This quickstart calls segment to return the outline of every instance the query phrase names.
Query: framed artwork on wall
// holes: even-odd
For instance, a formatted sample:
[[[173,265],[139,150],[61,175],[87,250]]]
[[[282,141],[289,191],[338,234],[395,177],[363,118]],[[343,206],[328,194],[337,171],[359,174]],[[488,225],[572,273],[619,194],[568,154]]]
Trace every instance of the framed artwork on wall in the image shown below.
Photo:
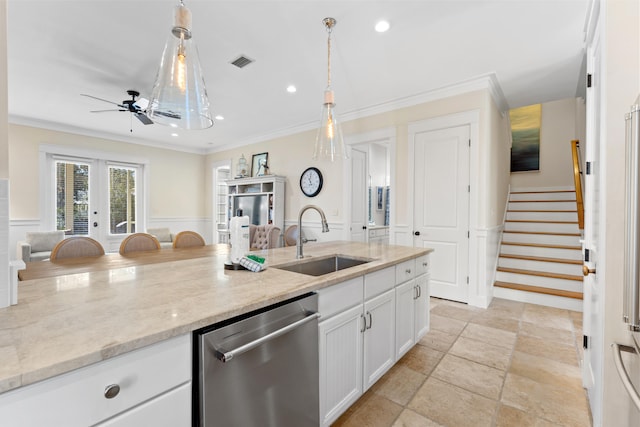
[[[252,157],[252,165],[251,172],[252,170],[251,176],[253,177],[266,175],[268,168],[267,164],[268,158],[268,153],[264,152],[266,153],[254,154]]]
[[[511,125],[512,139],[511,162],[511,172],[540,171],[540,140],[541,118],[541,103],[509,110],[509,114]]]

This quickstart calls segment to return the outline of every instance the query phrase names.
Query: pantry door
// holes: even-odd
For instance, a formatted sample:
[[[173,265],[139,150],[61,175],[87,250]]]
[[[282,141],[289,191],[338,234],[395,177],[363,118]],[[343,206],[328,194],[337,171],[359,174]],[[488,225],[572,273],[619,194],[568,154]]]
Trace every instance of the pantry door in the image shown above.
[[[441,129],[420,131],[413,132],[414,186],[413,198],[414,212],[414,246],[433,248],[430,283],[432,296],[468,303],[469,273],[469,231],[470,129],[469,124]]]

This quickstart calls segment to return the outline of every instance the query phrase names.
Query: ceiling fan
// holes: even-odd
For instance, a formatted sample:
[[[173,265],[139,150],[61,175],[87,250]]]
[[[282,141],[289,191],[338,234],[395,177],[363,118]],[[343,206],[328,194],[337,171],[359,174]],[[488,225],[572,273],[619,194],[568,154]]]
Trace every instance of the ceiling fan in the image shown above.
[[[81,96],[85,96],[115,105],[120,108],[116,109],[100,110],[94,110],[89,112],[96,113],[118,111],[131,113],[146,126],[154,123],[146,114],[146,109],[149,103],[148,99],[142,98],[136,99],[141,94],[137,91],[133,90],[127,90],[127,93],[132,99],[123,100],[120,104],[114,102],[86,94],[81,94]]]

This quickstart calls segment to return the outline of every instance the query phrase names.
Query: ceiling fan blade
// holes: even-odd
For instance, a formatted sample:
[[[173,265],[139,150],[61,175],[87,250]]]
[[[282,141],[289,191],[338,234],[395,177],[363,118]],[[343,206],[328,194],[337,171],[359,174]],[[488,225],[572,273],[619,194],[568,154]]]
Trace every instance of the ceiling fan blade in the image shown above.
[[[145,125],[149,125],[154,123],[152,120],[143,113],[142,112],[138,112],[134,115]]]
[[[100,98],[91,95],[85,94],[79,94],[82,96],[88,97],[105,102],[116,105],[122,108],[126,108],[125,107],[118,103]]]
[[[93,113],[110,112],[120,112],[127,111],[129,110],[121,109],[110,109],[108,110],[93,110],[89,112]]]

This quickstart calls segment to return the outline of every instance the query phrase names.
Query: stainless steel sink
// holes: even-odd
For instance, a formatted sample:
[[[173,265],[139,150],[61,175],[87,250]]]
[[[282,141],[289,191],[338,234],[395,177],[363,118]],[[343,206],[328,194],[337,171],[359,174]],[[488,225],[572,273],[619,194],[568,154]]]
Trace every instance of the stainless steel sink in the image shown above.
[[[329,257],[315,258],[307,260],[306,259],[289,264],[276,266],[272,266],[275,268],[313,276],[320,276],[367,263],[373,261],[372,259],[360,258],[353,257],[342,255],[334,255]]]

